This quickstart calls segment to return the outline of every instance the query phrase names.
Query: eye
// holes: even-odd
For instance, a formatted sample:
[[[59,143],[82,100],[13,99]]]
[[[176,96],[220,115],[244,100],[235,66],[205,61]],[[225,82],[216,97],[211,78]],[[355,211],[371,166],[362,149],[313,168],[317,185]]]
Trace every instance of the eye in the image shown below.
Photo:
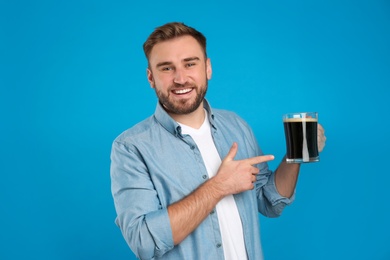
[[[172,69],[173,68],[168,66],[166,67],[162,67],[161,70],[164,71],[171,71]]]
[[[196,63],[188,63],[187,62],[186,67],[192,67],[196,65]]]

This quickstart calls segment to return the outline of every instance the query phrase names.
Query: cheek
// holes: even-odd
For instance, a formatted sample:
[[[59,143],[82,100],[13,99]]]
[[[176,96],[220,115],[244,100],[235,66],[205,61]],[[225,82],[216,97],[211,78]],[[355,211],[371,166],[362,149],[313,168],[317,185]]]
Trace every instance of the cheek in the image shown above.
[[[169,77],[165,76],[162,77],[160,76],[154,78],[154,87],[159,89],[161,89],[159,90],[166,89],[171,85],[173,80]]]

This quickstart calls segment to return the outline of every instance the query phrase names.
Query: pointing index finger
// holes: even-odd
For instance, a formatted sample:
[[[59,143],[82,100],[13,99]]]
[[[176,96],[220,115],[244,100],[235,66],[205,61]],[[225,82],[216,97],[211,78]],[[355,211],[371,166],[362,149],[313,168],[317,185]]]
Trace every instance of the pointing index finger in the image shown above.
[[[254,165],[269,161],[273,160],[274,158],[274,156],[272,155],[264,155],[260,156],[252,157],[245,160],[249,163],[249,164]]]

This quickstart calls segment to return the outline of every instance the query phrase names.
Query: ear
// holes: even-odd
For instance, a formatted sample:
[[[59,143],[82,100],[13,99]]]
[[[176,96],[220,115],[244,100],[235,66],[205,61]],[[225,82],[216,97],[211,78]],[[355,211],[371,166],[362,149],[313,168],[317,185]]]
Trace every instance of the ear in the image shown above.
[[[206,75],[208,80],[210,80],[212,75],[212,69],[211,62],[210,58],[207,58],[206,63]]]
[[[151,88],[155,88],[155,84],[152,72],[148,67],[147,70],[147,78],[149,83],[151,87]]]

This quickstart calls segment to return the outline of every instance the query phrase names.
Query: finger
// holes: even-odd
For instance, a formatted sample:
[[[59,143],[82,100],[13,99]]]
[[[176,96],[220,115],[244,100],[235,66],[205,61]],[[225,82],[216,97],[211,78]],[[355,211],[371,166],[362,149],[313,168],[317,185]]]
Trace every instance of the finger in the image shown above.
[[[318,135],[317,138],[318,138],[318,142],[324,142],[326,140],[326,136],[322,134],[323,135]]]
[[[322,125],[318,124],[318,134],[319,134],[323,135],[325,132],[324,127],[323,129]]]
[[[253,177],[254,176],[255,176],[260,173],[260,171],[258,167],[254,166],[250,166],[251,168],[250,167],[249,171]]]
[[[256,182],[256,177],[255,174],[252,178],[252,183]]]
[[[232,161],[230,160],[234,160],[235,157],[238,149],[238,146],[236,142],[234,142],[225,158],[226,161],[226,159]]]
[[[318,138],[318,151],[321,152],[322,152],[323,148],[324,150],[326,140],[326,136],[323,134],[321,135],[319,135]]]
[[[264,155],[262,156],[258,156],[246,159],[246,160],[250,165],[254,165],[269,161],[273,160],[274,158],[274,156],[272,155]]]
[[[318,125],[318,131],[317,135],[319,140],[324,141],[326,140],[325,133],[325,131],[321,125]]]

